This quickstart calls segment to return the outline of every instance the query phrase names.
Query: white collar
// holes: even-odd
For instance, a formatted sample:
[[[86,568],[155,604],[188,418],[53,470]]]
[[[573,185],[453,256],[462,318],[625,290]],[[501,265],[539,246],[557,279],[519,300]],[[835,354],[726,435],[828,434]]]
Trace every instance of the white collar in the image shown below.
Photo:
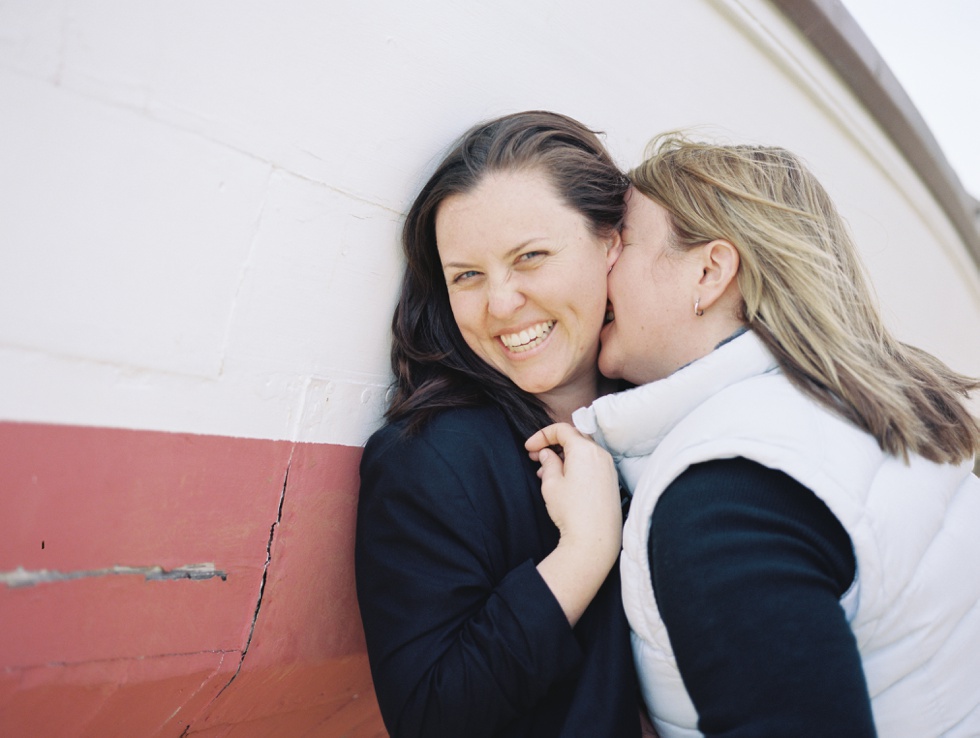
[[[663,379],[621,392],[598,398],[591,406],[576,410],[571,417],[578,430],[590,435],[617,458],[650,454],[676,425],[706,399],[722,389],[753,376],[778,370],[777,362],[758,336],[750,330],[724,343],[705,356],[685,366]]]

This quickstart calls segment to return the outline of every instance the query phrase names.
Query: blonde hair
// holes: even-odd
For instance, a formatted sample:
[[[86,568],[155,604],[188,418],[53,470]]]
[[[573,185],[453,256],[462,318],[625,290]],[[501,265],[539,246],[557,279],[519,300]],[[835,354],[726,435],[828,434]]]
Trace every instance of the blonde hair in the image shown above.
[[[692,141],[677,133],[666,133],[651,141],[646,161],[629,174],[636,189],[669,210],[675,248],[686,249],[721,238],[732,243],[741,255],[737,279],[743,300],[741,316],[773,352],[785,374],[804,392],[872,435],[884,451],[907,458],[910,452],[940,463],[954,463],[973,457],[980,446],[980,426],[965,404],[970,392],[980,387],[980,381],[955,372],[930,354],[892,338],[882,322],[851,236],[827,193],[799,158],[782,148],[739,145],[717,145]]]

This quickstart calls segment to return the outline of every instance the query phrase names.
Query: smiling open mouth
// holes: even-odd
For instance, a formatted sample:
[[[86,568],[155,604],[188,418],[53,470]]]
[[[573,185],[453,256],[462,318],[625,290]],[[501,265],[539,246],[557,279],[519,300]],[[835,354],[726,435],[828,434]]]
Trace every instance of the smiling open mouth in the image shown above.
[[[512,334],[501,334],[499,337],[504,346],[513,352],[518,353],[527,351],[537,346],[544,340],[554,327],[556,321],[552,320],[537,324],[518,333]]]

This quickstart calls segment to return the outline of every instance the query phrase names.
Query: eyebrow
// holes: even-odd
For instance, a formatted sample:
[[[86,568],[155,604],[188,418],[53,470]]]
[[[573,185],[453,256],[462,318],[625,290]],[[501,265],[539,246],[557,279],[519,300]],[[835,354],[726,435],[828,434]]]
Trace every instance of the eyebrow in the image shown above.
[[[503,255],[505,259],[511,258],[528,246],[538,241],[547,240],[547,236],[537,236],[529,239],[509,250]],[[460,262],[450,262],[443,265],[443,272],[451,269],[470,268],[474,265]]]

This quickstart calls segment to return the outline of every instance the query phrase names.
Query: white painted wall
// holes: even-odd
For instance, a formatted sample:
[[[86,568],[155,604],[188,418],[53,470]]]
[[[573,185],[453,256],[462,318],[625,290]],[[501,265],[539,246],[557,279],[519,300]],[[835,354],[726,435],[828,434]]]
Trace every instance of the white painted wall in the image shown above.
[[[0,0],[0,419],[194,432],[360,445],[378,421],[388,380],[388,327],[401,272],[398,232],[401,215],[445,145],[475,121],[524,108],[558,109],[606,132],[611,150],[624,167],[639,161],[645,142],[660,130],[698,125],[705,134],[784,145],[804,155],[838,201],[864,250],[888,320],[900,337],[934,352],[961,371],[980,375],[980,274],[935,202],[853,97],[793,28],[763,0],[609,0],[601,7],[589,0],[259,2],[255,0]]]

